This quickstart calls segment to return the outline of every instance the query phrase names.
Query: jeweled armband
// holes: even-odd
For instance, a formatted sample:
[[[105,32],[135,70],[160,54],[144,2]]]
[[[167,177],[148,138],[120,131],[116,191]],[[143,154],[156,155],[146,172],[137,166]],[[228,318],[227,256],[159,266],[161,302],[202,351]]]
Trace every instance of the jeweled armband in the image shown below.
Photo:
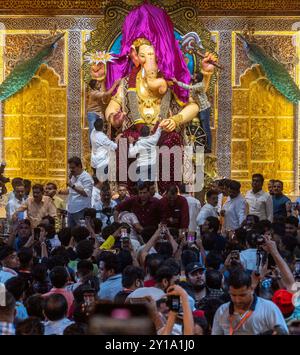
[[[174,116],[170,118],[170,119],[174,121],[176,125],[176,128],[178,128],[182,122],[183,120],[183,116],[182,114],[178,114]]]

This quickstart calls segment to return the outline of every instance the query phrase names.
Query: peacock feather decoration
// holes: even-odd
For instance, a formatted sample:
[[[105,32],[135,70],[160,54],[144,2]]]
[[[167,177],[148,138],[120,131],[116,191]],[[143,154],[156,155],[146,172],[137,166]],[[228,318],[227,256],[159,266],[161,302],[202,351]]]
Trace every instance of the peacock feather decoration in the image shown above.
[[[297,104],[300,99],[300,91],[297,85],[289,73],[285,66],[276,59],[266,53],[262,47],[246,38],[246,36],[239,34],[236,35],[242,43],[247,56],[251,61],[251,62],[259,64],[262,68],[266,75],[266,76],[276,89],[290,101]]]
[[[52,53],[58,42],[64,35],[64,33],[60,33],[53,38],[50,44],[45,46],[33,57],[16,65],[14,69],[2,83],[0,86],[0,101],[3,101],[10,97],[16,93],[28,84],[40,66],[42,64],[46,62],[48,58]]]

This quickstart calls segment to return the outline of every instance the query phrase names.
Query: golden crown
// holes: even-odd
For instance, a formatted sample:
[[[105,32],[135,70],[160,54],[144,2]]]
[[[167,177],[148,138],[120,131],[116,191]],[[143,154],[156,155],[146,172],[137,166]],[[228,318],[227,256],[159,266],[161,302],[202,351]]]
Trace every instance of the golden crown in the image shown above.
[[[151,43],[149,40],[148,40],[144,38],[138,38],[133,42],[133,46],[136,47],[140,47],[142,45],[149,45],[150,47]]]

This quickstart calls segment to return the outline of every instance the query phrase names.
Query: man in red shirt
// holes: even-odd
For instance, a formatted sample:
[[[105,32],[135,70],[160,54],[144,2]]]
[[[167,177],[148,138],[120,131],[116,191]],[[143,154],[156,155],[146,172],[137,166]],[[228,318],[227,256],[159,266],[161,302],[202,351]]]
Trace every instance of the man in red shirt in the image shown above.
[[[115,221],[117,221],[119,213],[125,211],[130,212],[135,214],[140,224],[140,228],[136,232],[141,233],[142,229],[146,227],[153,226],[157,228],[161,220],[159,208],[159,200],[155,198],[150,196],[149,188],[149,184],[145,183],[140,183],[138,186],[138,196],[134,196],[118,205],[115,209]]]
[[[178,195],[178,189],[176,185],[170,185],[166,192],[166,196],[159,200],[160,210],[163,224],[164,222],[170,228],[175,228],[183,230],[187,230],[189,226],[189,209],[187,201],[185,197]]]

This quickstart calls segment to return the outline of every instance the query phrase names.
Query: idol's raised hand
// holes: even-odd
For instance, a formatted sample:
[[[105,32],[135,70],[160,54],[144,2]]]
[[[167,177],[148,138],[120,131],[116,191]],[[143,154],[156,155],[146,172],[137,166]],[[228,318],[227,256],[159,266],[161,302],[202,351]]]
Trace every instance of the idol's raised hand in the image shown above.
[[[209,73],[213,73],[215,68],[216,67],[212,64],[208,62],[211,61],[217,62],[217,57],[216,55],[212,53],[206,52],[204,59],[202,61],[202,67],[203,71]]]

